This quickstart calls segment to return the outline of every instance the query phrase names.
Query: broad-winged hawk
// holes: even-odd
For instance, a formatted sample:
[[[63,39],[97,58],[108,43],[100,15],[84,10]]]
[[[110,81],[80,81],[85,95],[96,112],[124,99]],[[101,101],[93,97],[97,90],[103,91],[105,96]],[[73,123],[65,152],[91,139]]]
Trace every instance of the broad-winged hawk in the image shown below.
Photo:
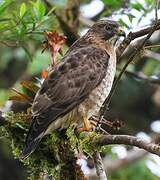
[[[86,34],[76,41],[69,49],[61,61],[61,62],[56,65],[42,85],[35,98],[32,106],[33,118],[31,126],[27,137],[26,146],[22,154],[23,159],[33,152],[39,143],[43,136],[50,132],[51,130],[64,129],[68,128],[71,124],[75,124],[79,128],[83,123],[84,127],[80,130],[90,130],[91,126],[88,119],[99,112],[101,106],[108,95],[111,89],[116,70],[116,60],[115,43],[120,35],[124,36],[124,32],[120,30],[119,25],[117,22],[109,20],[101,20],[93,25]]]

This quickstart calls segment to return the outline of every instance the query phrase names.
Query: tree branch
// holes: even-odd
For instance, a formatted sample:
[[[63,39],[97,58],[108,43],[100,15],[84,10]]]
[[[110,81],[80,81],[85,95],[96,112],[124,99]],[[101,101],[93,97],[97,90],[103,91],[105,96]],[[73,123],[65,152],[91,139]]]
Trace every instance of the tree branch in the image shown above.
[[[132,136],[126,135],[103,135],[99,137],[94,140],[94,143],[97,145],[101,146],[115,144],[121,144],[135,146],[139,148],[141,148],[149,152],[157,155],[160,156],[160,145],[158,145],[154,143],[149,142],[145,140]]]
[[[95,167],[96,167],[96,172],[99,179],[100,180],[107,180],[107,178],[104,167],[101,156],[100,157],[100,153],[96,152],[98,153],[96,153],[93,155]]]
[[[147,83],[156,84],[160,84],[160,78],[156,77],[158,78],[154,77],[156,78],[146,76],[145,74],[141,73],[142,74],[131,72],[126,70],[125,73],[127,75],[131,76],[136,79],[139,79]]]
[[[128,46],[131,42],[132,41],[135,39],[146,35],[150,33],[153,28],[152,24],[150,27],[134,32],[130,32],[124,40],[122,41],[117,49],[117,57],[118,61],[119,59]],[[155,31],[160,29],[160,20],[159,18],[156,22],[156,26],[154,30]]]
[[[116,171],[121,168],[125,167],[132,163],[145,157],[148,153],[149,152],[139,149],[135,149],[137,150],[132,150],[128,151],[127,156],[121,159],[112,160],[108,160],[108,159],[103,161],[104,167],[105,167],[105,171],[109,174],[110,174]],[[96,178],[97,176],[95,170],[91,170],[88,176],[91,180]]]

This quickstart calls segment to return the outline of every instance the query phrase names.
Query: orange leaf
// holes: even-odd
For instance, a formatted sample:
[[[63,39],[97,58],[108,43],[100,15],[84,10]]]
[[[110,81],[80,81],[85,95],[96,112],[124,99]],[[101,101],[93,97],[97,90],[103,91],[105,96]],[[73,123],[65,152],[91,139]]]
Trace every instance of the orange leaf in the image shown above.
[[[24,94],[13,88],[11,89],[15,92],[21,97],[26,100],[30,102],[33,102],[33,98],[30,97],[25,94]]]
[[[37,92],[39,89],[39,88],[35,83],[28,81],[24,81],[20,82],[21,85],[32,92],[37,93]]]
[[[48,76],[48,71],[46,70],[42,70],[41,74],[42,78],[46,79]]]
[[[64,44],[66,40],[66,36],[61,35],[56,32],[46,32],[44,33],[46,40],[46,42],[45,40],[43,44],[43,48],[42,52],[44,52],[44,50],[48,48],[50,50],[51,56],[51,63],[50,67],[53,68],[55,64],[56,66],[57,62],[57,56],[58,52],[62,53],[62,47]]]

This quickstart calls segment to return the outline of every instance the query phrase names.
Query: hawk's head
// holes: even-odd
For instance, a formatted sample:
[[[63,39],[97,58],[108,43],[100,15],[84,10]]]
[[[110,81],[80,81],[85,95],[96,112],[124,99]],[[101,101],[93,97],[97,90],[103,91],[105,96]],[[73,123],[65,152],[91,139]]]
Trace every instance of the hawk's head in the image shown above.
[[[125,36],[125,32],[121,29],[119,24],[115,21],[109,20],[101,20],[99,21],[93,25],[89,31],[89,34],[91,34],[95,37],[97,37],[101,38],[101,39],[106,41],[110,41],[114,43],[116,42],[116,41],[119,37],[120,36]]]

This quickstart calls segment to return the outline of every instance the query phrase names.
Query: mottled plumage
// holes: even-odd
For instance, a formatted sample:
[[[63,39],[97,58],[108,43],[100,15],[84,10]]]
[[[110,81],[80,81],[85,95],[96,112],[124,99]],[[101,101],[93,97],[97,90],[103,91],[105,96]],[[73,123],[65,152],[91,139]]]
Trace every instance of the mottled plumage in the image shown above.
[[[116,69],[116,55],[114,47],[118,35],[122,35],[122,31],[119,31],[119,26],[115,21],[103,20],[95,24],[88,32],[88,33],[74,43],[70,48],[60,63],[55,66],[53,70],[49,73],[49,77],[44,82],[37,94],[33,103],[32,109],[33,115],[33,120],[27,138],[27,145],[21,156],[26,157],[32,152],[33,152],[43,136],[53,130],[68,128],[72,124],[78,127],[82,126],[83,122],[90,128],[88,120],[91,116],[97,114],[105,99],[108,95],[111,89]]]

